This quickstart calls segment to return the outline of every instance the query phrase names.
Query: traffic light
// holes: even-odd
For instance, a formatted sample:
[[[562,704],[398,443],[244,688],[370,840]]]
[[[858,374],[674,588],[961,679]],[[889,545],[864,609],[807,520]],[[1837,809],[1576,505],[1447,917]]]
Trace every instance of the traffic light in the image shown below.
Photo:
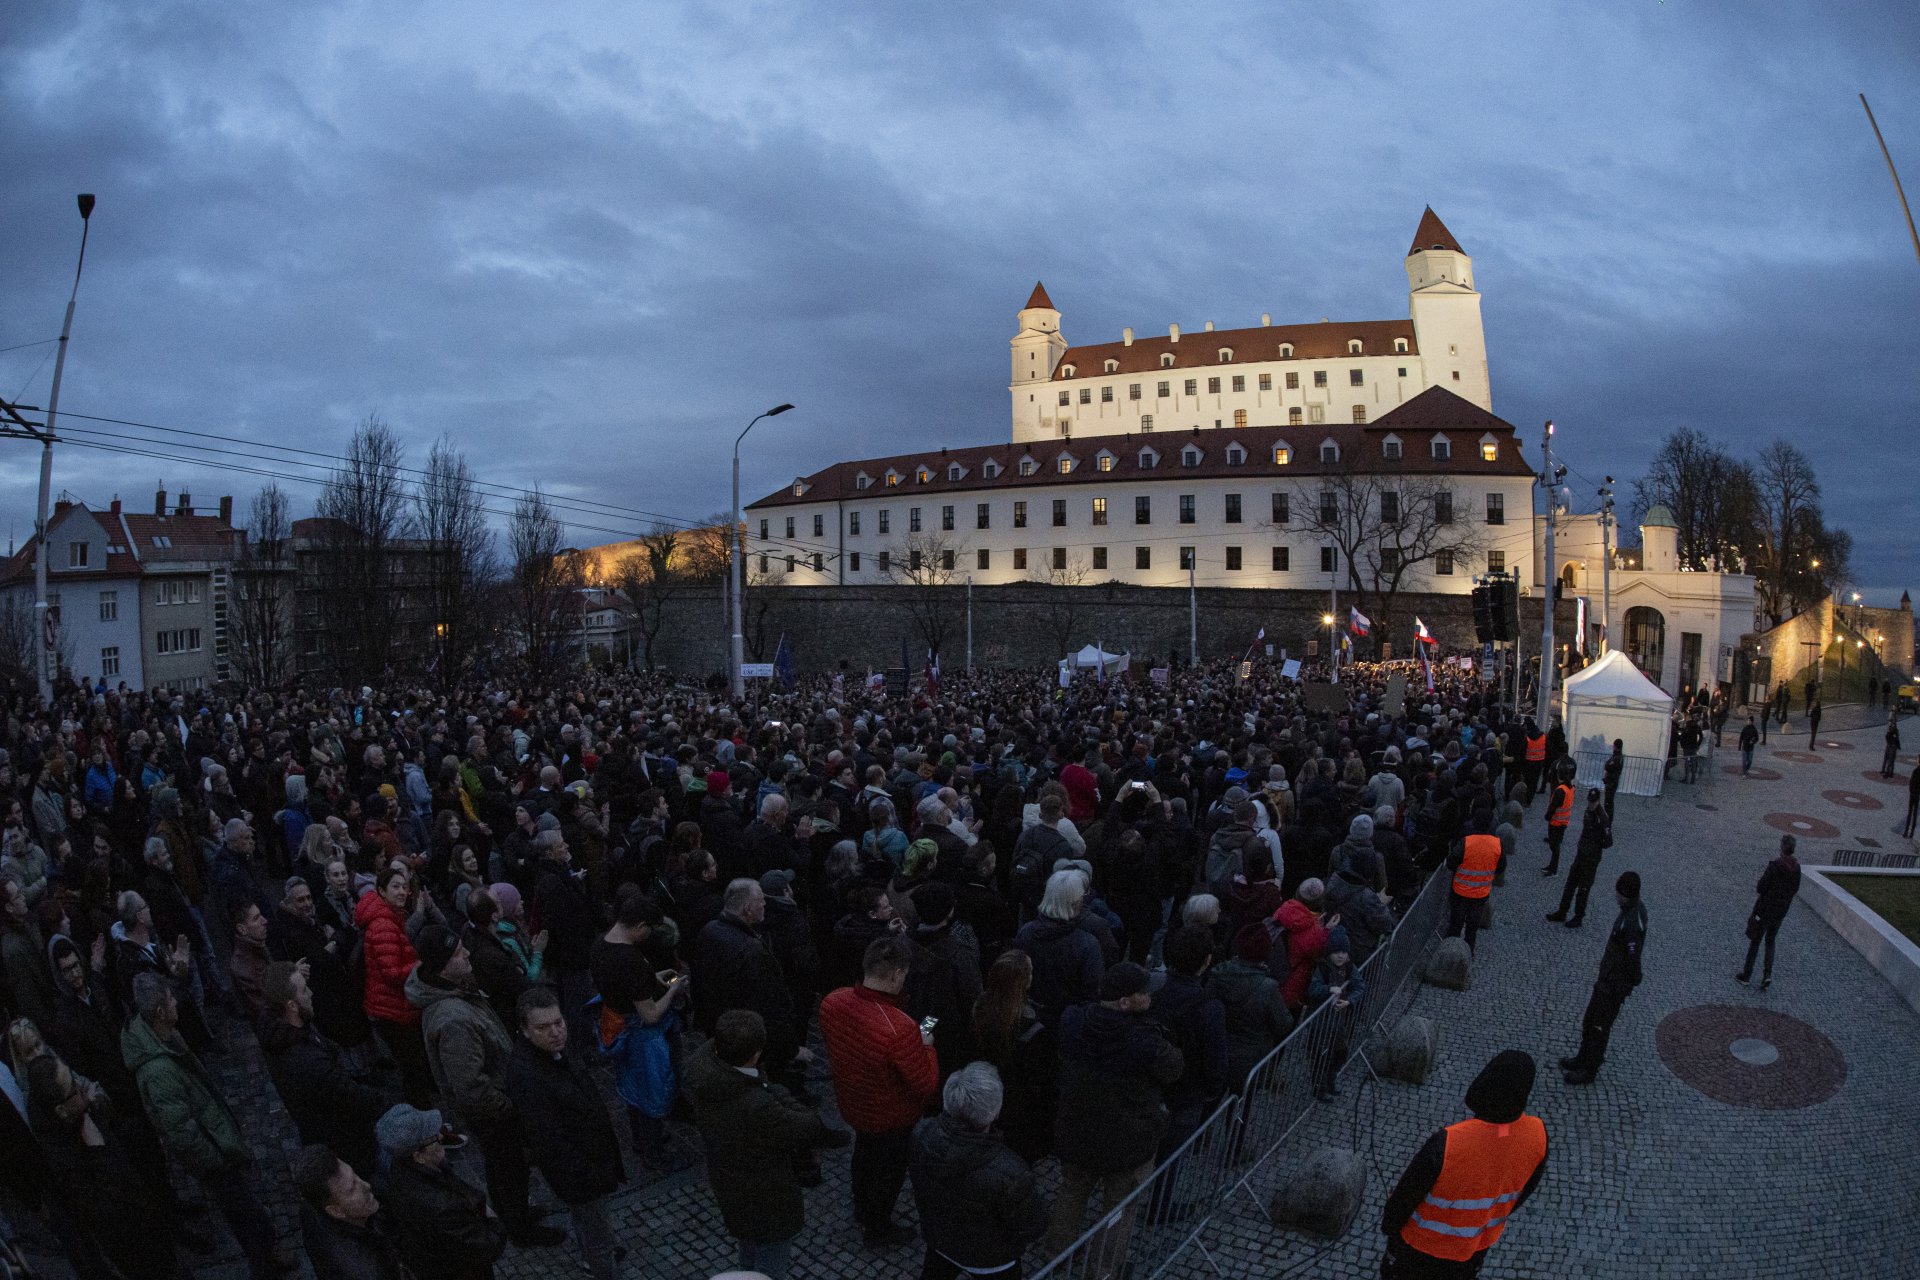
[[[1473,616],[1477,641],[1482,644],[1490,643],[1494,638],[1490,594],[1490,587],[1483,585],[1475,585],[1471,592]]]
[[[1503,577],[1492,580],[1489,586],[1492,636],[1495,641],[1513,641],[1518,633],[1517,614],[1517,585],[1514,579]]]

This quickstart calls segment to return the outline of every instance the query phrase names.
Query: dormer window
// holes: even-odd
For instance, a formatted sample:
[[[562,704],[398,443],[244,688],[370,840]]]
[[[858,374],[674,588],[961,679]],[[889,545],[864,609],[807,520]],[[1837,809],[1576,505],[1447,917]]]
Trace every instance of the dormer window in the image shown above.
[[[1218,354],[1218,359],[1220,363],[1231,363],[1234,358],[1234,351],[1230,348],[1220,348]]]
[[[1338,444],[1329,439],[1322,442],[1319,449],[1320,462],[1325,463],[1337,463],[1340,459],[1340,450]]]
[[[1183,467],[1193,468],[1199,466],[1202,460],[1202,452],[1197,446],[1190,445],[1181,450],[1181,462]]]
[[[1037,473],[1038,465],[1036,460],[1030,457],[1023,457],[1018,463],[1018,471],[1020,476],[1032,476]]]
[[[1349,355],[1359,355],[1363,353],[1363,342],[1357,338],[1349,340],[1347,349]]]
[[[1169,368],[1173,367],[1175,360],[1174,354],[1169,353],[1163,353],[1160,358],[1160,367],[1165,368]]]
[[[1403,455],[1403,443],[1398,436],[1390,434],[1382,440],[1382,456],[1388,460],[1400,460]]]
[[[916,483],[923,484],[928,483],[933,477],[933,473],[931,468],[925,465],[922,465],[915,470],[915,477]]]
[[[1274,451],[1274,464],[1280,466],[1290,465],[1294,451],[1287,445],[1276,445]]]
[[[1284,343],[1279,345],[1279,356],[1283,359],[1292,358],[1294,351],[1293,343]]]
[[[990,459],[982,463],[982,472],[983,478],[992,479],[998,476],[1003,468],[995,461]]]
[[[884,480],[885,486],[890,488],[899,486],[903,480],[903,476],[895,470],[889,469],[885,475]]]
[[[1406,354],[1409,349],[1407,340],[1404,338],[1395,338],[1393,351],[1397,354]]]
[[[950,463],[947,469],[947,480],[951,482],[956,482],[964,478],[965,470],[959,463]]]
[[[1232,444],[1225,450],[1225,458],[1228,466],[1240,466],[1246,461],[1246,451],[1237,444]]]
[[[1159,453],[1150,448],[1140,450],[1137,460],[1138,466],[1144,470],[1156,469],[1159,459]]]
[[[1057,471],[1061,475],[1071,474],[1074,469],[1076,460],[1069,455],[1063,454],[1056,459]]]
[[[1479,445],[1481,459],[1486,462],[1496,462],[1498,458],[1498,440],[1490,434],[1482,437]]]
[[[1117,460],[1114,454],[1107,450],[1103,450],[1096,456],[1096,467],[1099,472],[1105,473],[1113,471]]]
[[[1060,375],[1065,378],[1072,378],[1076,376],[1077,372],[1076,366],[1070,364],[1061,366]]]
[[[855,484],[856,490],[864,491],[870,487],[872,483],[872,478],[862,471],[855,477]]]
[[[796,480],[793,485],[791,491],[793,496],[797,498],[804,496],[807,491],[807,487],[804,481],[800,480]]]
[[[1103,361],[1103,371],[1107,373],[1113,373],[1118,371],[1118,361],[1110,358]]]
[[[1443,436],[1435,436],[1430,443],[1430,453],[1432,458],[1436,460],[1451,460],[1451,447],[1450,440]]]

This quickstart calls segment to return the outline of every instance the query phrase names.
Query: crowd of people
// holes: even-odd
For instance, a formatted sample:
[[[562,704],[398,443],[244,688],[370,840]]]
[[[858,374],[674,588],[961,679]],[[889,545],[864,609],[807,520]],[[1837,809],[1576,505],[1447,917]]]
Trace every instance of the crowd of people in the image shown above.
[[[257,1280],[298,1266],[261,1204],[262,1154],[243,1137],[237,1087],[271,1092],[305,1144],[289,1173],[300,1198],[301,1246],[320,1277],[486,1277],[506,1249],[572,1248],[595,1277],[617,1276],[627,1249],[606,1208],[634,1162],[663,1173],[699,1160],[743,1269],[784,1274],[824,1149],[852,1146],[851,1215],[872,1249],[922,1244],[924,1276],[1015,1276],[1030,1243],[1063,1250],[1085,1229],[1090,1203],[1122,1199],[1318,1004],[1358,1001],[1361,966],[1436,870],[1454,877],[1454,931],[1473,941],[1475,888],[1503,878],[1536,798],[1555,865],[1573,801],[1564,734],[1520,718],[1450,667],[1430,692],[1410,664],[1350,666],[1333,700],[1261,662],[1057,685],[1050,672],[954,672],[900,694],[828,674],[759,694],[752,715],[712,690],[655,676],[582,677],[574,686],[147,694],[67,688],[49,710],[22,700],[0,709],[0,959],[7,1027],[4,1182],[40,1212],[83,1277],[176,1276],[209,1247],[207,1207],[225,1222]],[[1049,1154],[1061,1164],[1060,1193],[1045,1204],[1031,1169]],[[265,1076],[216,1073],[257,1041]],[[1561,906],[1584,913],[1590,869]],[[909,1185],[920,1228],[898,1218]],[[534,1168],[558,1204],[534,1202]]]

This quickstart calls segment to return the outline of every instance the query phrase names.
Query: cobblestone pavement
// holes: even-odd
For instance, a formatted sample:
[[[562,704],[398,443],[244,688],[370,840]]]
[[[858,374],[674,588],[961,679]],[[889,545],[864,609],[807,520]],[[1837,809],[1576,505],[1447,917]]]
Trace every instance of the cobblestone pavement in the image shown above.
[[[1753,884],[1778,841],[1766,814],[1801,813],[1836,827],[1838,837],[1800,841],[1806,866],[1838,846],[1913,847],[1898,834],[1902,795],[1863,780],[1861,770],[1878,763],[1880,717],[1832,708],[1812,763],[1775,754],[1804,752],[1808,739],[1800,716],[1756,758],[1779,780],[1740,779],[1719,767],[1739,756],[1723,748],[1695,788],[1673,782],[1660,800],[1620,797],[1615,846],[1606,856],[1587,927],[1575,932],[1541,919],[1556,903],[1561,881],[1543,879],[1542,809],[1534,806],[1508,884],[1496,893],[1496,927],[1480,937],[1473,989],[1458,993],[1421,988],[1412,1011],[1435,1019],[1441,1036],[1437,1067],[1426,1086],[1364,1085],[1351,1068],[1340,1103],[1314,1109],[1285,1149],[1214,1219],[1201,1241],[1227,1276],[1369,1277],[1378,1274],[1377,1216],[1388,1188],[1428,1133],[1465,1115],[1460,1098],[1477,1068],[1499,1048],[1524,1047],[1543,1064],[1534,1104],[1551,1129],[1551,1172],[1482,1272],[1490,1280],[1530,1277],[1909,1277],[1920,1275],[1920,1017],[1899,1001],[1864,961],[1811,913],[1796,907],[1780,934],[1774,985],[1767,993],[1735,983]],[[1846,1077],[1835,1095],[1805,1110],[1763,1110],[1719,1104],[1683,1082],[1659,1060],[1654,1029],[1669,1013],[1702,1005],[1757,1006],[1798,1018],[1828,1037],[1845,1058]],[[629,1277],[707,1278],[735,1261],[699,1169],[651,1179],[629,1158],[630,1183],[612,1201]],[[1630,867],[1643,875],[1650,920],[1645,982],[1625,1005],[1598,1083],[1578,1090],[1562,1084],[1552,1062],[1575,1048],[1579,1020],[1604,941],[1612,878]],[[1273,1228],[1262,1212],[1293,1162],[1320,1144],[1353,1145],[1355,1134],[1370,1166],[1366,1203],[1349,1236],[1327,1247]],[[794,1277],[911,1277],[919,1272],[920,1246],[872,1253],[850,1220],[847,1154],[823,1152],[824,1186],[807,1193],[808,1227],[794,1247]],[[230,1050],[210,1061],[241,1106],[275,1224],[297,1252],[296,1216],[285,1170],[298,1142],[273,1098],[251,1039],[223,1029]],[[496,1272],[507,1280],[584,1276],[577,1254],[568,1247],[509,1251]],[[198,1276],[239,1280],[246,1274],[228,1241]],[[1822,797],[1824,789],[1881,794],[1885,808],[1866,812]],[[1188,1249],[1169,1274],[1215,1276],[1198,1250]],[[477,1152],[462,1152],[464,1172],[479,1183]],[[901,1196],[900,1219],[914,1221],[910,1194]],[[691,1127],[675,1126],[681,1140],[698,1149]],[[816,1090],[831,1111],[831,1089],[822,1078]],[[1050,1162],[1040,1170],[1049,1190],[1057,1175]],[[623,1145],[627,1129],[609,1095]]]

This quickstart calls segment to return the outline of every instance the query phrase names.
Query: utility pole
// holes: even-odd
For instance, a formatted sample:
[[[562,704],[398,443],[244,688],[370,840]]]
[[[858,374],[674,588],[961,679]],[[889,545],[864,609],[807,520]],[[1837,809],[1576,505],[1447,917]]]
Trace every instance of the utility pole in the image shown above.
[[[1197,599],[1197,593],[1195,561],[1189,561],[1190,614],[1190,666],[1198,668],[1199,660]]]
[[[973,579],[970,573],[966,579],[966,668],[970,673],[973,668]]]
[[[1334,568],[1330,574],[1329,591],[1329,654],[1332,683],[1338,684],[1340,667],[1339,651],[1335,641],[1337,622],[1337,579],[1338,549],[1334,553]]]
[[[1554,609],[1557,580],[1555,557],[1556,507],[1555,492],[1565,468],[1557,468],[1552,459],[1553,421],[1547,420],[1543,430],[1543,464],[1540,479],[1545,492],[1547,511],[1544,550],[1544,581],[1542,637],[1539,659],[1540,672],[1535,723],[1544,731],[1550,722],[1553,685],[1553,658],[1555,650]]]
[[[1887,164],[1896,189],[1896,193],[1903,210],[1917,257],[1920,257],[1920,230],[1916,230],[1913,217],[1891,155],[1863,92],[1859,96]]]
[[[51,706],[54,674],[58,659],[49,611],[48,588],[48,568],[50,553],[47,537],[51,496],[52,451],[61,385],[92,212],[96,204],[95,195],[82,193],[76,199],[83,222],[83,233],[75,275],[59,338],[42,442],[36,522],[37,545],[35,561],[35,618],[38,641],[43,647],[37,673],[40,697],[43,704]]]
[[[1610,595],[1611,539],[1614,517],[1613,477],[1607,475],[1605,484],[1598,490],[1602,501],[1599,519],[1603,542],[1603,597],[1601,651],[1603,657],[1610,648],[1611,626]]]

